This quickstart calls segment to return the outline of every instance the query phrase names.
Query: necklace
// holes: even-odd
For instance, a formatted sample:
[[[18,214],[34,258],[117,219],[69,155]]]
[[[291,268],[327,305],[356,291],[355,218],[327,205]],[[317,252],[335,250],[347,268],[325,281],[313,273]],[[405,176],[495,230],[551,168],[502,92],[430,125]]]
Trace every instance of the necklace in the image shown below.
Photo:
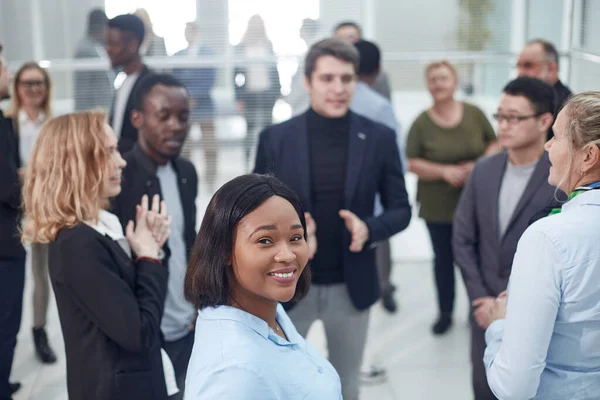
[[[281,330],[278,323],[276,321],[275,323],[275,327],[272,329],[276,332],[280,332]]]

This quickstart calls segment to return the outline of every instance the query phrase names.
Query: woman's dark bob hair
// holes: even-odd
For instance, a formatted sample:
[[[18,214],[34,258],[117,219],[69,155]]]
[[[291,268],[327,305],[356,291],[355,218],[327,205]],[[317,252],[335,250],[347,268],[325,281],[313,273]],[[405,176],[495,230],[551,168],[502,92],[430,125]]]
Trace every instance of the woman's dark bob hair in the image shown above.
[[[185,297],[199,309],[230,304],[232,285],[235,279],[232,268],[228,261],[232,258],[236,228],[241,220],[271,197],[278,196],[288,201],[297,212],[304,230],[304,235],[306,240],[306,223],[303,210],[299,200],[292,190],[274,177],[265,175],[249,174],[240,176],[228,182],[215,193],[208,206],[192,251],[185,279]],[[297,301],[303,298],[308,291],[311,279],[310,270],[307,265],[298,280],[295,294],[292,301]]]

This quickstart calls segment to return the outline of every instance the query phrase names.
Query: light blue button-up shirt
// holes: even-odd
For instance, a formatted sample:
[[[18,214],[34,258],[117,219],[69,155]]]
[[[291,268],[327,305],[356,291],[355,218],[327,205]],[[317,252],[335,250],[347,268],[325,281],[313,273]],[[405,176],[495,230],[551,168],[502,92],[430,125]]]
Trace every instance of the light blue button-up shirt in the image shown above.
[[[285,340],[276,334],[264,320],[236,308],[228,306],[222,306],[200,310],[197,322],[194,345],[188,368],[185,387],[185,400],[198,400],[202,399],[219,400],[295,400],[342,400],[340,379],[332,365],[300,336],[281,305],[277,309],[277,321],[289,340]]]
[[[575,197],[563,206],[561,213],[541,219],[527,229],[520,240],[514,260],[508,289],[507,318],[493,322],[486,332],[487,347],[484,358],[488,381],[491,389],[500,400],[523,399],[566,400],[600,400],[600,190],[591,190]]]

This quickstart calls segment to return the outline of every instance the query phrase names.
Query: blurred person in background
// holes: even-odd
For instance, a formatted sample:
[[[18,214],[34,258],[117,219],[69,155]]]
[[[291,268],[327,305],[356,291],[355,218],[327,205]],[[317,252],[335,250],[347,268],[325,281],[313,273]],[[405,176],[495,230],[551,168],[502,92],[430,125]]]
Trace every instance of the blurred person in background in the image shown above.
[[[531,77],[539,79],[553,86],[556,98],[556,114],[565,103],[568,98],[573,92],[559,80],[559,70],[560,56],[555,46],[551,43],[542,39],[536,39],[527,43],[521,52],[518,57],[517,65],[518,75]],[[548,130],[547,139],[550,140],[553,135],[553,131],[550,127]]]
[[[452,248],[452,223],[457,202],[469,175],[479,157],[491,154],[499,150],[494,130],[484,113],[476,106],[456,100],[454,96],[458,84],[456,71],[453,65],[446,61],[430,63],[425,70],[426,83],[433,100],[433,105],[418,116],[411,126],[408,136],[406,150],[410,171],[418,175],[418,191],[417,198],[420,205],[420,217],[425,220],[429,232],[434,254],[434,267],[439,316],[431,329],[435,335],[445,334],[451,326],[455,295],[454,258]]]
[[[215,106],[211,92],[215,83],[217,71],[214,66],[200,66],[196,67],[175,68],[172,73],[186,86],[190,94],[191,108],[190,120],[192,124],[200,124],[202,139],[202,146],[204,151],[205,165],[205,180],[212,193],[217,179],[218,157],[218,146],[215,129]],[[194,22],[186,23],[185,36],[189,46],[174,55],[178,56],[194,58],[210,58],[214,56],[214,52],[207,46],[202,43],[200,29]]]
[[[143,56],[154,57],[163,57],[167,56],[167,53],[164,39],[154,33],[153,26],[150,16],[147,10],[143,8],[139,8],[133,13],[143,21],[145,29],[144,39],[140,48],[140,52]]]
[[[350,107],[351,111],[391,128],[396,134],[396,139],[404,172],[407,167],[401,137],[400,124],[397,122],[391,102],[372,89],[371,85],[378,76],[380,69],[380,52],[376,43],[360,40],[354,44],[359,53],[360,59],[358,71],[358,79]],[[383,306],[388,312],[393,313],[397,311],[397,304],[393,295],[396,288],[390,281],[392,265],[390,239],[378,243],[376,249],[376,258]],[[374,356],[369,353],[369,341],[368,339],[363,370],[361,376],[363,383],[373,383],[385,377],[385,370],[371,362],[367,359]],[[379,215],[384,211],[378,195],[375,214]]]
[[[568,201],[549,215],[528,227],[519,240],[508,284],[508,293],[500,294],[488,314],[490,324],[485,333],[486,347],[484,358],[488,382],[494,394],[500,399],[562,400],[566,399],[597,400],[600,392],[600,261],[598,245],[600,238],[598,223],[600,217],[600,91],[577,94],[569,99],[553,125],[554,137],[544,145],[550,161],[548,183],[568,194]]]
[[[237,62],[234,73],[234,82],[236,103],[239,111],[243,113],[247,126],[244,144],[245,165],[249,169],[251,152],[257,133],[265,127],[272,123],[272,114],[275,103],[281,94],[281,86],[274,53],[272,43],[268,37],[263,19],[258,15],[254,15],[250,19],[240,44],[235,49]]]
[[[358,23],[351,21],[345,21],[338,24],[334,29],[334,36],[349,43],[353,44],[362,39],[362,29]],[[388,76],[386,72],[381,69],[380,70],[375,79],[370,85],[372,89],[390,101],[391,101],[391,88]]]
[[[169,268],[168,288],[161,325],[164,340],[163,345],[174,366],[179,392],[170,399],[177,400],[183,397],[186,372],[194,340],[194,325],[197,311],[184,297],[183,291],[185,274],[189,256],[196,236],[196,200],[198,193],[198,179],[194,164],[179,156],[190,128],[190,97],[186,88],[173,76],[165,74],[150,74],[141,81],[137,90],[132,120],[139,133],[138,141],[132,151],[123,156],[127,164],[122,173],[124,185],[119,195],[112,199],[111,212],[117,216],[124,230],[129,221],[135,219],[136,206],[144,194],[151,198],[157,195],[167,204],[171,218],[171,234],[164,246],[164,252],[170,256],[163,261]]]
[[[305,53],[299,59],[297,71],[292,80],[290,93],[285,99],[292,108],[292,115],[296,116],[307,111],[309,104],[309,96],[305,88],[304,81],[304,61]],[[318,40],[319,28],[318,22],[319,21],[307,18],[303,20],[299,33],[300,38],[304,41],[308,49]]]
[[[161,248],[170,233],[170,221],[166,214],[166,205],[155,196],[150,210],[147,196],[142,197],[134,220],[130,220],[124,232],[116,216],[105,210],[111,198],[119,194],[121,187],[121,171],[127,165],[118,151],[116,137],[107,123],[105,114],[101,112],[85,112],[57,117],[44,124],[27,169],[23,192],[25,221],[23,231],[23,241],[49,243],[49,266],[65,343],[68,395],[70,400],[148,399],[167,400],[167,379],[163,367],[160,326],[168,280],[168,270],[161,260]]]
[[[20,67],[15,76],[13,88],[14,97],[7,113],[14,123],[14,128],[19,140],[20,165],[23,169],[28,165],[31,154],[43,123],[51,117],[51,100],[52,92],[51,81],[47,71],[34,62],[29,62]],[[50,298],[50,286],[48,270],[48,248],[46,244],[38,243],[31,243],[31,265],[33,280],[33,325],[32,332],[37,357],[43,364],[51,364],[56,362],[56,356],[49,343],[45,328],[47,320],[48,309]]]
[[[110,109],[114,90],[114,83],[115,75],[112,69],[101,69],[94,70],[76,71],[74,88],[75,106],[76,111],[90,110],[95,108]],[[108,20],[103,10],[99,9],[93,9],[88,16],[88,22],[86,36],[78,43],[74,58],[77,59],[96,59],[99,61],[108,61],[108,55],[104,47],[105,37],[105,31]]]
[[[109,20],[105,34],[105,47],[114,69],[121,69],[127,76],[116,91],[110,113],[110,124],[119,141],[119,151],[123,154],[131,150],[137,141],[138,133],[131,121],[131,113],[133,109],[136,87],[141,79],[150,73],[150,69],[143,63],[140,51],[140,47],[144,39],[144,24],[140,18],[132,14],[124,14]]]
[[[506,290],[518,241],[533,219],[548,213],[551,208],[559,206],[556,188],[547,183],[550,163],[544,148],[547,131],[554,121],[555,99],[553,87],[536,78],[520,77],[508,83],[503,91],[495,117],[498,122],[498,142],[505,150],[477,162],[461,194],[455,213],[453,225],[453,252],[456,264],[461,269],[471,306],[471,345],[472,383],[475,400],[496,400],[488,385],[483,359],[485,348],[485,331],[490,323],[488,316],[496,297]]]
[[[17,382],[13,383],[9,382],[21,319],[25,274],[26,252],[19,238],[19,233],[21,217],[20,209],[21,203],[21,185],[22,173],[19,149],[19,140],[14,128],[13,120],[4,116],[0,109],[0,400],[10,400],[13,394],[21,388],[21,384]],[[8,72],[6,61],[1,57],[3,48],[0,43],[0,101],[4,100],[9,98],[9,87],[13,76]]]

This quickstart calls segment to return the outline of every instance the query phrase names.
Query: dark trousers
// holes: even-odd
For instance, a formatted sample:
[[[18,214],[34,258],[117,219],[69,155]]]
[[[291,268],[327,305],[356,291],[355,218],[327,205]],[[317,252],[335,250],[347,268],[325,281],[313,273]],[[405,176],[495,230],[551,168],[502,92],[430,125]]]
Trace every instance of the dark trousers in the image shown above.
[[[389,240],[387,240],[378,243],[376,250],[376,261],[377,265],[382,296],[392,293],[395,289],[394,285],[392,284],[390,280],[392,264],[391,255],[391,248]]]
[[[472,318],[471,323],[471,352],[472,374],[472,381],[474,396],[474,400],[497,400],[497,399],[489,387],[483,360],[484,354],[486,348],[485,337],[485,331],[477,325],[477,324]]]
[[[182,400],[183,398],[185,386],[185,381],[189,359],[190,359],[193,347],[195,334],[193,330],[190,333],[181,339],[171,342],[164,342],[163,347],[167,353],[173,365],[177,384],[180,392],[168,398],[171,400]]]
[[[11,395],[9,385],[9,381],[17,338],[21,323],[23,296],[25,277],[25,259],[0,259],[0,400],[11,400]]]
[[[433,223],[427,222],[427,227],[429,231],[435,257],[434,266],[436,288],[437,290],[439,310],[441,314],[450,314],[453,312],[455,293],[455,287],[454,264],[452,246],[452,224],[446,223]]]

